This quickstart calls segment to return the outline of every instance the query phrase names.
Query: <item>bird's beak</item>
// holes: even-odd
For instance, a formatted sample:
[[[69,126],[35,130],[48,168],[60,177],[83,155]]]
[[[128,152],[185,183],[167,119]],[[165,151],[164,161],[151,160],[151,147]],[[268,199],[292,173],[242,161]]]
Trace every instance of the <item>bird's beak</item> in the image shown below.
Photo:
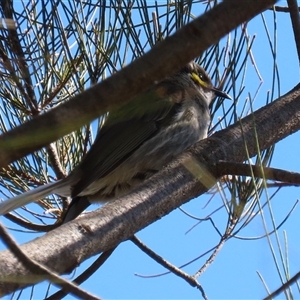
[[[220,90],[214,87],[212,89],[214,92],[216,96],[226,98],[232,100],[233,100],[228,94],[223,91]]]

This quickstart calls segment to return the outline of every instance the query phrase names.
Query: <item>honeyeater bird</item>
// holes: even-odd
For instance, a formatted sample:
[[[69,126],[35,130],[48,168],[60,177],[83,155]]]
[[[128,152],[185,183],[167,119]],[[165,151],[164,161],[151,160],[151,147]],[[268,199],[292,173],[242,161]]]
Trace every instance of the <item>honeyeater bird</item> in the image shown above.
[[[207,73],[195,62],[191,62],[175,74],[156,83],[149,89],[118,109],[110,112],[104,124],[100,130],[91,148],[79,164],[67,177],[58,181],[41,186],[0,203],[0,215],[4,214],[28,203],[45,197],[50,194],[54,194],[73,198],[63,218],[66,223],[75,218],[92,203],[97,202],[104,203],[130,192],[136,186],[160,170],[174,158],[190,146],[202,139],[206,138],[210,121],[210,113],[209,106],[216,96],[230,98],[227,94],[214,87]]]

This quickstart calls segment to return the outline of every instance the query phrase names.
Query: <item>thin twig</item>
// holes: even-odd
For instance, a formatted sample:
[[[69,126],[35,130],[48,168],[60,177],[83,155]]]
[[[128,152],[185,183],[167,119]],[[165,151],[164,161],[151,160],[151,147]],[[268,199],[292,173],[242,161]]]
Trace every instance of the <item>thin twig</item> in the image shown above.
[[[277,6],[273,6],[268,9],[270,10],[274,10],[278,12],[281,12],[290,13],[290,9],[289,7]],[[300,11],[300,7],[297,6],[297,10]]]
[[[161,265],[170,271],[174,274],[185,280],[187,282],[193,287],[197,287],[200,291],[204,299],[208,299],[202,287],[197,281],[196,279],[181,270],[164,259],[149,248],[144,244],[135,236],[134,235],[131,239],[132,242],[145,253],[154,260]]]
[[[49,225],[40,225],[29,222],[26,221],[18,217],[11,213],[7,213],[9,214],[4,215],[4,217],[18,225],[26,229],[39,232],[48,232],[60,226],[62,224],[58,223]]]
[[[56,148],[53,143],[50,143],[46,148],[50,161],[52,167],[58,179],[61,179],[66,177],[66,175],[67,175],[60,162]]]
[[[292,24],[294,35],[296,46],[298,55],[298,59],[300,62],[300,28],[299,9],[296,0],[287,0],[288,5],[290,13],[290,16]]]
[[[116,247],[102,253],[93,263],[90,267],[89,267],[74,280],[73,282],[78,285],[84,282],[85,281],[98,270],[111,255],[116,248]],[[52,300],[61,299],[67,295],[67,293],[62,289],[54,294],[47,298],[44,299],[46,300]]]
[[[219,161],[216,165],[216,172],[220,177],[226,175],[234,175],[247,176],[251,176],[252,172],[254,176],[260,178],[264,178],[268,180],[273,180],[298,185],[300,185],[300,173],[293,172],[287,171],[281,169],[259,166],[232,162],[224,161]]]
[[[206,262],[193,276],[195,279],[202,275],[204,272],[213,261],[216,256],[220,251],[224,244],[228,239],[231,235],[232,232],[235,227],[236,223],[237,223],[238,219],[235,219],[230,225],[227,229],[223,236],[222,236],[220,241],[218,245],[215,248],[215,249]]]
[[[83,290],[71,282],[61,277],[55,273],[44,266],[43,266],[34,260],[30,258],[23,252],[12,238],[8,233],[2,224],[0,222],[0,238],[3,242],[10,250],[20,261],[23,265],[33,272],[38,276],[47,279],[60,286],[67,291],[78,297],[82,299],[91,299],[98,300],[101,299]]]
[[[22,75],[23,83],[19,82],[20,91],[27,102],[30,108],[33,115],[38,115],[39,113],[38,105],[36,97],[33,88],[33,81],[32,83],[27,60],[26,62],[25,54],[21,45],[20,37],[15,29],[8,28],[8,34],[7,38],[9,39],[9,44],[13,53],[14,53],[16,58],[15,62],[17,68]],[[14,11],[13,7],[12,2],[8,1],[4,1],[1,3],[5,18],[13,20],[13,15]],[[15,71],[13,74],[16,75]]]
[[[282,292],[286,290],[287,289],[300,278],[300,272],[299,272],[295,275],[285,283],[282,285],[276,290],[263,299],[264,300],[269,300],[273,299],[277,296]]]

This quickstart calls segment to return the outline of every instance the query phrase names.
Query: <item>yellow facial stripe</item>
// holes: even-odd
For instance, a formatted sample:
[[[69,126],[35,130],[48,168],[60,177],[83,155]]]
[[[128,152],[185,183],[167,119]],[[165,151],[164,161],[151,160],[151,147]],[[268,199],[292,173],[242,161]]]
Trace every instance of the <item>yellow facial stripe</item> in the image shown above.
[[[192,72],[191,74],[191,78],[197,83],[202,86],[206,88],[209,88],[208,84],[202,80],[200,78],[197,74],[198,73]]]

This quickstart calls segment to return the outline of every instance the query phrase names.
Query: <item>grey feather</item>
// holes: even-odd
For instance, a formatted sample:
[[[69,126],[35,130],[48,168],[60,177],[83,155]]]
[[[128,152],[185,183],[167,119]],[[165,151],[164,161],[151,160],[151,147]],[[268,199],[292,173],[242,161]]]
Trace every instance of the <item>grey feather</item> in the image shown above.
[[[44,185],[28,191],[24,193],[4,201],[0,203],[0,215],[6,214],[7,213],[17,208],[25,205],[33,201],[34,200],[41,199],[51,194],[62,194],[59,192],[63,189],[64,191],[66,188],[70,189],[69,184],[67,181],[61,180],[56,182],[55,182]]]
[[[73,199],[64,218],[64,223],[76,217],[93,202],[104,202],[126,194],[143,181],[161,169],[175,157],[199,140],[206,138],[210,119],[209,107],[216,94],[222,97],[230,98],[227,94],[213,87],[209,77],[201,67],[193,62],[191,62],[174,75],[167,78],[157,83],[146,92],[138,96],[120,109],[110,112],[93,145],[82,161],[65,179],[42,186],[0,203],[0,215],[5,214],[21,206],[45,197],[50,194],[55,194],[72,197]]]

